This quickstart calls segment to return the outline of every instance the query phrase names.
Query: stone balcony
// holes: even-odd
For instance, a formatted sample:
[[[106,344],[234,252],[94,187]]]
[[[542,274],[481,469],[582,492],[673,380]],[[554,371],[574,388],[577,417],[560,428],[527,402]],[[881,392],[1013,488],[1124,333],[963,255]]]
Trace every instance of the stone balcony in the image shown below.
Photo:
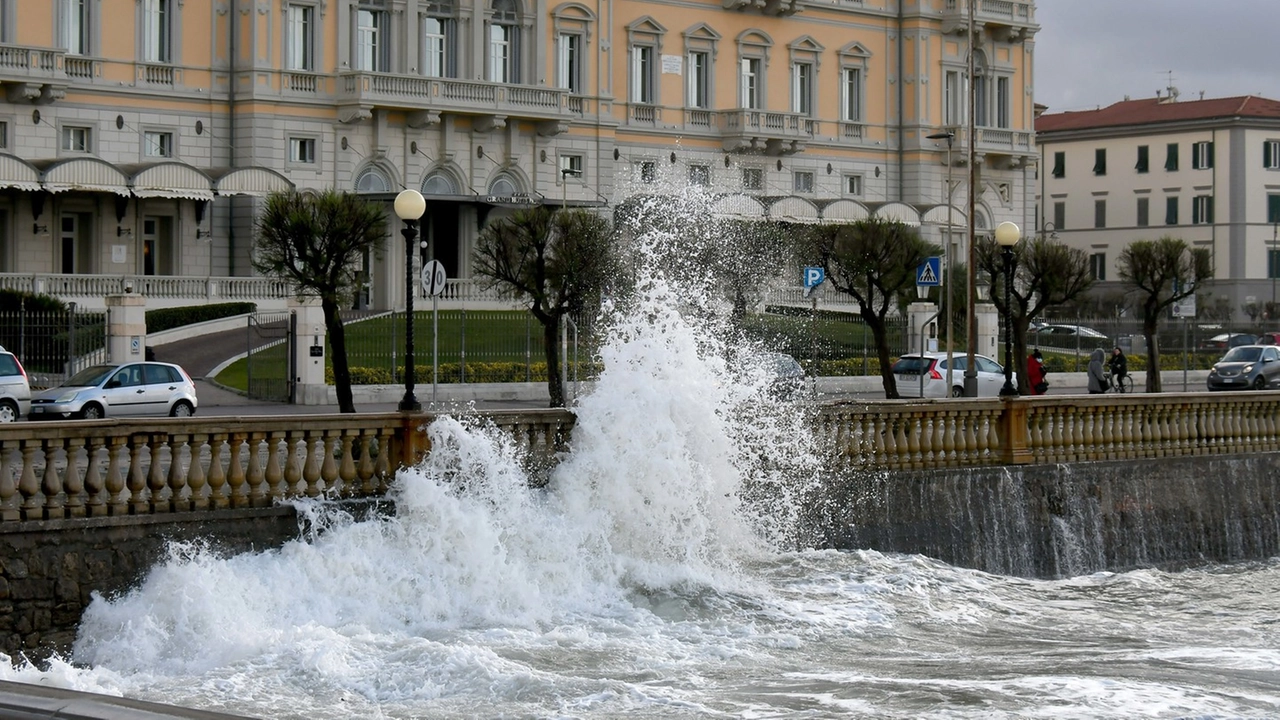
[[[1037,156],[1033,132],[1026,131],[985,127],[978,127],[973,130],[977,140],[973,148],[975,155],[981,158],[980,163],[995,169],[1017,169],[1025,166]],[[966,165],[970,145],[967,127],[957,127],[952,155],[954,165]]]
[[[48,103],[65,96],[68,79],[65,67],[66,52],[60,50],[0,43],[0,82],[4,87],[9,102],[25,102]]]
[[[695,128],[704,127],[721,135],[723,149],[732,152],[761,152],[768,155],[787,155],[803,151],[807,143],[819,134],[820,121],[798,113],[776,112],[741,108],[732,110],[718,111],[686,110],[686,125]]]
[[[970,8],[972,7],[974,25],[1000,40],[1014,42],[1033,34],[1039,27],[1035,22],[1035,3],[1030,0],[947,0],[942,15],[943,33],[964,33],[968,25]]]
[[[371,117],[373,108],[386,108],[409,112],[409,126],[421,127],[438,123],[442,112],[478,117],[473,128],[480,132],[505,127],[507,118],[539,121],[539,134],[553,135],[564,131],[571,119],[578,115],[570,106],[570,93],[567,89],[386,73],[348,72],[339,74],[336,100],[341,122],[354,122]]]

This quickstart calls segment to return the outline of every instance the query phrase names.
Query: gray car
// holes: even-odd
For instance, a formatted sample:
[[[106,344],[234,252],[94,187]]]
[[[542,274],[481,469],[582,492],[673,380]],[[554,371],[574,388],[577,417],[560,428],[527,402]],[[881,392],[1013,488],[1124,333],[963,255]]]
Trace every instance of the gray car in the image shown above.
[[[27,373],[15,355],[0,348],[0,423],[12,422],[29,413],[31,398],[31,392]]]
[[[61,385],[35,394],[31,400],[30,420],[54,420],[74,418],[99,419],[104,417],[163,416],[185,417],[193,414],[198,406],[194,384],[185,371],[177,365],[157,362],[135,362],[131,363],[95,365],[78,372]]]
[[[1207,380],[1208,390],[1240,390],[1249,389],[1262,390],[1280,386],[1280,346],[1268,345],[1243,345],[1230,349],[1210,370]]]

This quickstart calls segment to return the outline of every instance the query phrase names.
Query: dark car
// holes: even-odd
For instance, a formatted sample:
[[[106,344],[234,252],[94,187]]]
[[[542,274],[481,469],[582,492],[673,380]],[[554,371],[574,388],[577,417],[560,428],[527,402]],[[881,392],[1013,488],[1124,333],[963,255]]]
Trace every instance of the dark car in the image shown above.
[[[1258,338],[1254,335],[1246,333],[1224,333],[1212,337],[1201,342],[1199,347],[1203,350],[1224,350],[1241,346],[1258,344]]]
[[[1207,380],[1208,390],[1242,390],[1247,389],[1262,390],[1280,386],[1280,346],[1272,345],[1243,345],[1230,349],[1210,370]]]

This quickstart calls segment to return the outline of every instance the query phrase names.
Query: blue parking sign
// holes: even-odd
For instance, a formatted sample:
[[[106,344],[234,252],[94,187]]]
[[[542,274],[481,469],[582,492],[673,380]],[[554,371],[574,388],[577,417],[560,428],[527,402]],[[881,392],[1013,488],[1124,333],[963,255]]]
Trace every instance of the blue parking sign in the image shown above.
[[[805,267],[803,271],[804,288],[812,288],[821,284],[825,279],[825,270],[821,267]]]

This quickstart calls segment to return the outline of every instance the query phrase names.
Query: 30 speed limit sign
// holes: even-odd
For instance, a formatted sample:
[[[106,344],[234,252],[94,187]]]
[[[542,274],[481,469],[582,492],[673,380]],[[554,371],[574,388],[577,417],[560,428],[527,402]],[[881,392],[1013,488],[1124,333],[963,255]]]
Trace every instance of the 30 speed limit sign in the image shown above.
[[[424,265],[421,272],[421,283],[426,296],[431,297],[439,296],[444,290],[446,283],[447,277],[445,269],[442,263],[436,260],[431,260]]]

